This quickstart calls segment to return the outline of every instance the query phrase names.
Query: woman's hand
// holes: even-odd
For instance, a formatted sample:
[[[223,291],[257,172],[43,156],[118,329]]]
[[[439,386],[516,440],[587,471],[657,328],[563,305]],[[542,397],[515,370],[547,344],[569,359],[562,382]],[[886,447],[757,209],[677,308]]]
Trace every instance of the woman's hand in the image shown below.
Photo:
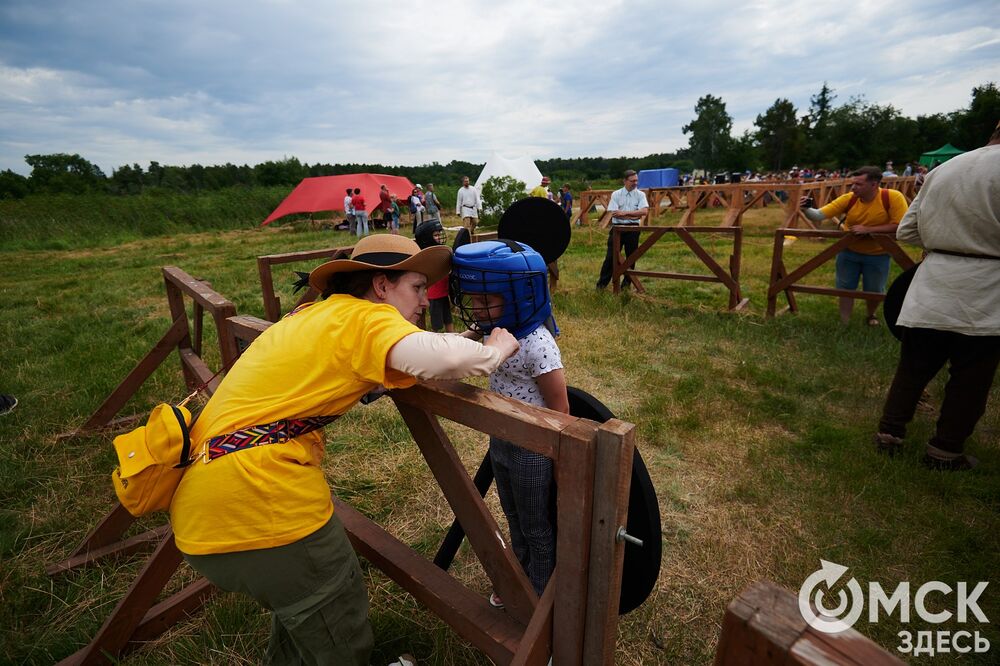
[[[519,351],[519,344],[512,334],[505,329],[497,327],[493,329],[483,346],[494,348],[501,352],[505,361]]]

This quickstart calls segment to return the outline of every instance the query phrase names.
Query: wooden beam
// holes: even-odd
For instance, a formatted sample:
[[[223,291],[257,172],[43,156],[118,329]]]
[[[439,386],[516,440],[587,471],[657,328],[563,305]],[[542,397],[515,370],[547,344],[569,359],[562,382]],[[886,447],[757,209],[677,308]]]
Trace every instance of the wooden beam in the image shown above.
[[[523,624],[528,624],[537,604],[537,598],[510,545],[501,535],[499,527],[465,469],[461,460],[435,417],[416,407],[397,403],[397,407],[428,464],[452,510],[465,531],[473,549],[500,597],[504,600],[505,609]]]
[[[344,502],[334,498],[335,510],[343,523],[355,550],[382,571],[455,630],[460,635],[481,650],[496,663],[505,664],[510,662],[517,650],[524,628],[505,612],[491,607],[487,599],[468,590],[446,573],[418,555],[411,549]]]

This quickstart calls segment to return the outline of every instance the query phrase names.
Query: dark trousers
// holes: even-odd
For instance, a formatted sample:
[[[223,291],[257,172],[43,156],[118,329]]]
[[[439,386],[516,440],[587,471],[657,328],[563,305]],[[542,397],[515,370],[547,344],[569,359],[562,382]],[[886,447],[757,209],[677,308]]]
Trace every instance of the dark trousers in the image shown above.
[[[499,499],[504,513],[508,521],[512,548],[536,593],[541,596],[554,570],[556,550],[556,531],[553,510],[554,506],[553,487],[553,462],[543,455],[532,452],[495,437],[491,437],[489,450]]]
[[[597,286],[602,288],[606,286],[610,283],[613,273],[613,234],[609,228],[606,256],[601,268],[600,274]],[[640,235],[638,231],[632,232],[625,232],[620,234],[621,246],[624,250],[626,258],[638,248]],[[631,281],[627,276],[623,282],[630,285]]]
[[[923,390],[945,364],[949,363],[949,377],[931,445],[949,452],[962,453],[965,441],[971,434],[985,410],[993,379],[1000,360],[1000,336],[970,336],[947,331],[917,328],[903,328],[900,360],[883,411],[878,431],[905,438],[906,426],[912,419]]]

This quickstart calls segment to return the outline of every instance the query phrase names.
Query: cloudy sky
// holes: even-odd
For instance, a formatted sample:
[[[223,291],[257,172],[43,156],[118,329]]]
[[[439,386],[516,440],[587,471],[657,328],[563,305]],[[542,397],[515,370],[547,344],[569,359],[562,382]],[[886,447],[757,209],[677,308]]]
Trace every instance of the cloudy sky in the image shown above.
[[[28,174],[25,154],[78,153],[107,172],[126,164],[251,164],[294,156],[307,163],[369,162],[411,165],[458,159],[484,163],[491,151],[534,158],[637,155],[676,150],[688,144],[680,128],[692,119],[696,99],[709,93],[723,98],[739,133],[779,97],[787,97],[803,112],[825,80],[836,91],[838,104],[858,94],[878,104],[891,104],[909,116],[966,108],[972,87],[1000,79],[1000,10],[996,1],[920,0],[841,3],[752,0],[741,2],[560,2],[268,0],[0,0],[0,168]]]

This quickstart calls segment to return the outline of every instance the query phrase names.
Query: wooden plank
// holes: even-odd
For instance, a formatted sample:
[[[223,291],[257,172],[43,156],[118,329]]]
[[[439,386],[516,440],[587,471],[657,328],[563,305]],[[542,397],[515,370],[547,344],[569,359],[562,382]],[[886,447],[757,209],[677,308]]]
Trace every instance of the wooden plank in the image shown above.
[[[854,239],[847,235],[845,235],[833,244],[824,249],[818,254],[811,258],[769,287],[769,292],[772,291],[776,292],[784,290],[834,257],[842,250],[852,243]]]
[[[716,276],[718,280],[724,284],[731,290],[738,290],[737,286],[732,279],[713,257],[707,253],[701,245],[693,238],[688,230],[682,229],[678,229],[676,233],[702,262]]]
[[[211,582],[204,578],[199,578],[168,598],[152,607],[143,618],[123,650],[123,654],[130,652],[159,637],[174,625],[196,612],[218,589]]]
[[[345,254],[349,255],[353,250],[353,246],[340,246],[315,250],[290,252],[259,256],[258,261],[264,260],[268,265],[288,263],[307,260],[325,258],[334,258],[339,254]]]
[[[545,589],[534,614],[523,635],[510,666],[546,666],[552,651],[552,628],[555,593],[555,574],[552,575]]]
[[[265,317],[272,322],[276,322],[280,317],[280,300],[274,291],[273,278],[269,262],[266,257],[257,257],[257,262],[259,278],[262,290],[262,297],[265,313]]]
[[[110,557],[124,556],[153,549],[163,539],[170,526],[164,525],[125,540],[98,547],[90,548],[84,552],[57,563],[45,567],[45,574],[52,576],[76,568],[88,565],[98,560]]]
[[[555,606],[553,645],[555,664],[577,664],[582,662],[586,615],[591,523],[593,510],[594,459],[597,434],[593,423],[580,419],[561,433],[556,475],[558,491],[557,504],[558,523],[556,574],[556,597],[559,603]]]
[[[60,663],[65,664],[103,664],[108,662],[106,655],[118,655],[128,642],[133,633],[181,562],[181,555],[175,546],[173,533],[169,532],[146,563],[129,589],[119,602],[92,641],[83,649]]]
[[[446,573],[421,557],[411,549],[344,502],[334,498],[335,510],[342,521],[355,550],[406,590],[467,640],[498,664],[508,664],[517,650],[524,628],[505,612],[491,607],[487,599],[467,589]]]
[[[249,343],[256,339],[263,332],[272,325],[272,322],[252,316],[246,315],[238,315],[227,318],[227,325],[231,336],[235,338]]]
[[[99,548],[116,542],[136,520],[119,502],[116,505],[83,540],[74,552],[73,556],[82,555],[93,549]]]
[[[188,348],[182,348],[177,350],[181,357],[184,368],[188,371],[192,373],[197,380],[197,385],[207,384],[207,389],[210,393],[214,393],[217,389],[222,380],[222,376],[217,376],[193,350]]]
[[[220,294],[216,292],[206,283],[191,276],[180,268],[171,266],[164,266],[162,272],[165,280],[174,285],[183,293],[210,311],[214,311],[227,306],[232,306],[231,302]]]
[[[866,292],[858,290],[850,290],[807,285],[790,285],[786,290],[790,292],[819,294],[839,297],[854,298],[870,301],[881,301],[885,299],[885,294],[872,292]]]
[[[591,528],[587,609],[583,664],[613,664],[617,632],[618,612],[624,556],[624,544],[616,540],[618,528],[626,524],[629,498],[635,435],[635,426],[613,418],[602,425],[598,431],[595,447],[595,467],[593,513]]]
[[[509,613],[524,625],[529,622],[537,604],[537,597],[511,547],[501,535],[499,527],[465,469],[460,458],[435,417],[417,407],[396,403],[399,411],[410,430],[452,510],[465,531],[469,542]]]
[[[574,417],[532,405],[463,383],[450,381],[421,382],[412,388],[391,391],[391,395],[396,402],[424,409],[442,417],[485,433],[516,442],[522,447],[550,458],[557,459],[561,432],[568,426],[578,420]]]
[[[180,341],[188,336],[188,322],[185,313],[182,316],[175,318],[170,328],[115,389],[76,432],[80,433],[106,425],[113,416],[117,414],[143,383],[170,354]]]

